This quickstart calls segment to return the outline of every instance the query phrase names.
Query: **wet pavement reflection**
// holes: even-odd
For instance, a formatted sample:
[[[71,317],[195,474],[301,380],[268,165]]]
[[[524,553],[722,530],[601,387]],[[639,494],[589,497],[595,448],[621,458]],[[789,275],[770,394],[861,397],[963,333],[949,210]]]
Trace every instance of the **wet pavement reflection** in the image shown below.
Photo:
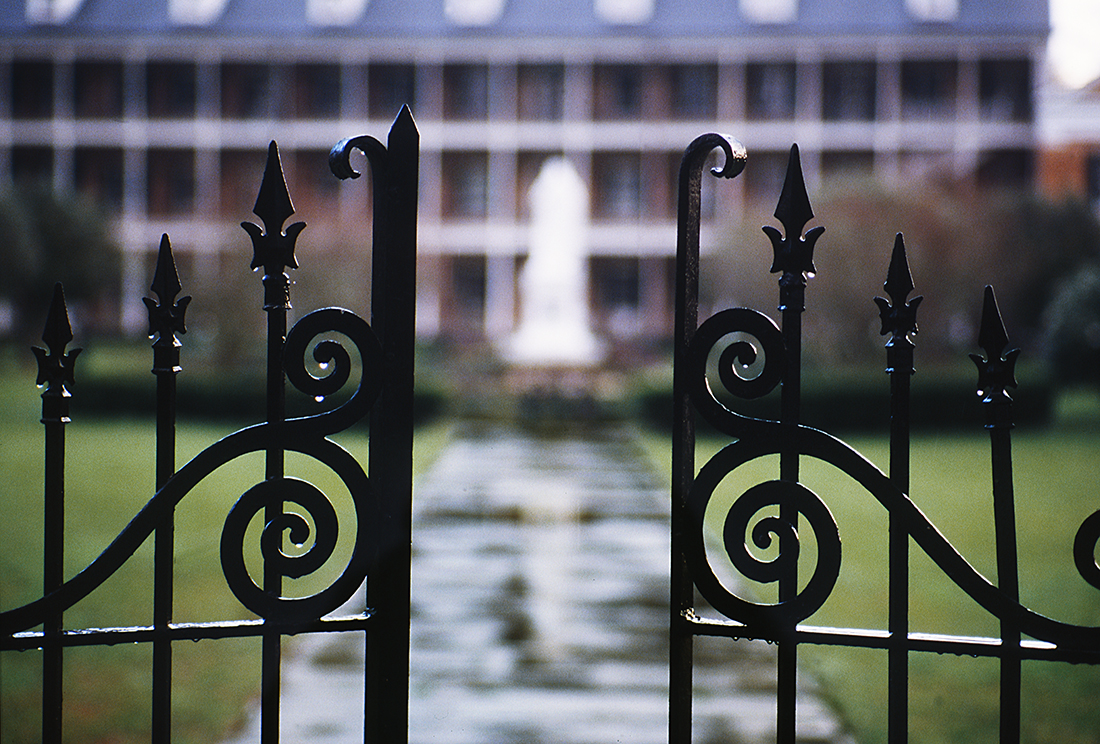
[[[669,541],[668,488],[656,478],[627,433],[614,429],[574,436],[537,436],[506,427],[468,425],[461,428],[433,466],[415,484],[410,712],[410,741],[414,744],[655,744],[667,742],[667,648]],[[764,644],[697,639],[693,740],[737,744],[770,741],[774,736],[774,649]],[[283,742],[362,742],[362,635],[299,639],[284,678]],[[799,704],[799,737],[802,742],[846,741],[833,714],[808,689]]]

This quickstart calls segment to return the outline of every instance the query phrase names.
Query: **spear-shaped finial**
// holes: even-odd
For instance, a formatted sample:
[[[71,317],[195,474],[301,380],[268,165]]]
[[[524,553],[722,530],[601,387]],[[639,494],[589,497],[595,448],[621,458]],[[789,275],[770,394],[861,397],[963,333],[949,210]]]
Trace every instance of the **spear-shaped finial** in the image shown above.
[[[147,308],[149,320],[149,336],[154,339],[154,346],[180,346],[176,334],[185,333],[185,312],[192,298],[185,296],[176,301],[176,296],[182,290],[168,235],[164,234],[161,239],[155,271],[150,290],[158,297],[157,301],[144,296],[143,301]]]
[[[978,354],[970,354],[978,369],[979,377],[977,390],[983,399],[983,403],[1006,403],[1012,400],[1006,388],[1016,388],[1015,364],[1020,352],[1019,348],[1006,349],[1009,341],[997,304],[992,286],[986,286],[984,296],[983,310],[978,341],[979,345],[985,352],[985,358]]]
[[[44,387],[42,397],[68,398],[71,394],[69,388],[74,382],[75,360],[82,349],[76,348],[66,352],[66,346],[74,339],[69,319],[62,284],[56,283],[42,338],[49,351],[38,347],[31,347],[38,361],[37,385]]]
[[[304,222],[293,223],[283,232],[283,224],[294,212],[281,166],[276,142],[272,141],[269,146],[265,170],[253,212],[260,218],[264,225],[263,229],[251,222],[241,222],[242,227],[252,239],[254,255],[250,268],[264,268],[267,291],[264,309],[289,308],[289,282],[283,282],[284,286],[277,289],[267,280],[283,275],[284,268],[298,268],[294,253],[296,238],[306,226]]]
[[[896,236],[886,281],[883,286],[889,298],[875,297],[874,301],[879,307],[882,326],[881,335],[892,334],[886,346],[893,346],[904,341],[911,343],[910,336],[917,334],[916,311],[923,297],[918,295],[911,300],[906,299],[914,287],[913,281],[905,250],[903,235],[899,232]]]
[[[814,216],[809,200],[801,167],[798,146],[792,144],[783,188],[774,215],[786,229],[786,238],[773,226],[766,226],[762,229],[772,242],[774,258],[770,272],[782,274],[780,281],[781,287],[795,283],[804,284],[806,277],[814,275],[816,271],[813,261],[813,247],[824,230],[822,226],[811,228],[803,237],[802,230]]]

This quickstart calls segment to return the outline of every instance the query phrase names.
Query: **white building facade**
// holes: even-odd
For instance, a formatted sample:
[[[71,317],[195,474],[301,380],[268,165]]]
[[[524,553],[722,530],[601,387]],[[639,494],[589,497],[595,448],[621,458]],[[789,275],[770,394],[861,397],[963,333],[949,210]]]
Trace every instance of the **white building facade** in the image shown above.
[[[149,283],[153,252],[165,231],[188,269],[211,276],[222,270],[227,246],[240,246],[238,222],[249,218],[267,143],[278,140],[296,209],[319,245],[369,240],[366,188],[359,182],[340,184],[327,171],[327,150],[339,139],[364,132],[383,137],[401,104],[409,103],[422,135],[418,327],[423,337],[500,340],[518,323],[517,278],[528,251],[526,194],[545,159],[563,155],[587,181],[590,195],[590,304],[598,332],[627,344],[670,336],[676,174],[682,149],[701,132],[728,131],[747,145],[750,161],[744,175],[718,191],[706,205],[704,242],[716,240],[715,228],[751,200],[775,203],[790,143],[798,142],[810,189],[831,176],[860,171],[898,180],[941,169],[991,184],[1030,185],[1037,142],[1034,101],[1049,27],[1044,0],[624,0],[320,0],[27,0],[0,8],[0,135],[0,178],[16,182],[34,179],[92,194],[117,217],[128,295],[138,298]],[[136,303],[123,312],[126,327],[140,328],[145,311]]]

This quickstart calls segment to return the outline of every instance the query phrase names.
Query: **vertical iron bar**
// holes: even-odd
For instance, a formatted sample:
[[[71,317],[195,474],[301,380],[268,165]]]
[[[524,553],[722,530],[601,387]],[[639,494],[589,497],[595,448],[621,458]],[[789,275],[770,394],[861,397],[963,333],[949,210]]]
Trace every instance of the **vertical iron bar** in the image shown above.
[[[403,107],[388,134],[386,163],[381,180],[374,182],[371,323],[381,342],[384,363],[381,393],[370,414],[369,473],[381,504],[384,540],[368,580],[369,603],[381,609],[378,628],[370,632],[365,674],[364,742],[404,742],[408,740],[411,534],[412,526],[412,412],[414,379],[416,236],[419,158],[419,134],[408,105]]]
[[[181,289],[167,234],[162,239],[151,289],[158,299],[143,298],[149,312],[149,335],[154,338],[153,346],[154,360],[152,372],[157,381],[156,426],[156,489],[162,488],[175,472],[176,428],[176,387],[180,366],[180,342],[176,333],[185,333],[184,314],[191,297],[185,297],[176,302],[175,298]],[[152,694],[152,741],[156,744],[167,744],[171,741],[172,673],[172,644],[166,634],[172,619],[174,583],[174,515],[170,514],[156,530],[154,552],[154,579],[153,622],[157,635],[153,643]]]
[[[800,417],[801,327],[807,277],[814,274],[813,247],[825,228],[815,227],[802,236],[803,228],[813,216],[802,173],[798,148],[795,144],[791,149],[782,192],[774,215],[785,227],[786,237],[773,227],[767,225],[763,230],[770,239],[775,253],[771,273],[780,273],[780,306],[786,357],[786,367],[782,384],[780,421],[783,428],[783,441],[790,443],[780,451],[780,479],[794,482],[799,480],[799,453],[795,446]],[[794,744],[797,682],[797,645],[792,641],[780,641],[777,662],[777,740],[783,744]],[[792,600],[798,593],[796,547],[791,541],[797,540],[798,512],[792,505],[781,505],[780,520],[793,528],[780,537],[780,554],[785,562],[785,572],[779,583],[778,599],[780,603]]]
[[[786,353],[786,365],[781,392],[781,424],[787,428],[782,437],[785,442],[794,443],[800,416],[801,317],[804,306],[805,279],[800,275],[785,286],[781,278],[781,293],[782,329]],[[778,644],[777,661],[777,743],[782,744],[794,744],[796,739],[797,645],[792,641],[782,641]],[[778,599],[780,603],[792,600],[798,593],[797,561],[790,560],[786,565],[786,575],[779,581]],[[784,447],[780,455],[780,479],[797,483],[799,479],[800,456],[798,452]],[[798,530],[798,512],[793,506],[785,504],[780,507],[780,521]],[[794,554],[796,546],[790,544],[795,537],[792,532],[784,532],[780,538],[780,554],[788,557]]]
[[[283,346],[286,338],[289,282],[287,275],[281,271],[264,274],[265,302],[264,309],[267,314],[267,379],[266,383],[267,423],[274,428],[280,426],[285,416],[285,388],[283,366]],[[277,744],[279,738],[281,678],[281,633],[277,630],[264,633],[262,637],[261,688],[261,743],[266,744]],[[285,471],[284,450],[277,444],[273,444],[267,449],[265,461],[265,476],[268,480],[283,477]],[[263,586],[265,592],[280,595],[282,591],[282,577],[273,563],[264,561]],[[265,506],[264,525],[277,521],[282,515],[284,504],[272,503]],[[279,442],[276,435],[271,441]]]
[[[1015,602],[1019,599],[1013,481],[1011,458],[1011,425],[989,427],[992,450],[992,474],[999,588]],[[1000,704],[1001,708],[1000,741],[1006,744],[1020,741],[1021,703],[1021,659],[1019,651],[1021,638],[1018,622],[1013,618],[1004,618],[1001,623],[1002,650],[1000,677]]]
[[[882,323],[882,334],[892,334],[887,343],[887,372],[890,377],[890,479],[902,493],[908,493],[910,474],[910,402],[911,378],[914,373],[914,344],[910,337],[917,332],[916,311],[922,297],[906,300],[914,286],[906,258],[903,238],[900,232],[896,237],[887,278],[883,285],[891,301],[876,297]],[[905,744],[908,738],[908,665],[909,577],[909,533],[900,515],[891,511],[889,518],[889,584],[888,628],[890,635],[888,658],[888,738],[889,744]]]
[[[694,198],[701,190],[701,170],[692,163],[693,150],[690,146],[683,156],[679,174],[677,251],[675,273],[675,327],[673,377],[673,433],[671,471],[671,540],[670,605],[669,744],[688,744],[691,740],[692,684],[693,670],[693,634],[685,622],[684,614],[693,608],[692,581],[684,555],[685,516],[682,510],[694,478],[695,422],[689,395],[687,351],[698,324],[699,240],[700,206]]]
[[[68,416],[60,411],[62,406],[58,399],[48,398],[44,392],[42,422],[45,427],[45,460],[44,563],[43,586],[45,596],[63,584],[64,564],[64,518],[65,424],[69,422]],[[63,615],[59,612],[48,617],[44,624],[43,651],[43,686],[42,709],[44,742],[60,742],[62,734],[63,656],[59,638],[63,625]]]
[[[985,288],[979,344],[986,352],[985,358],[972,353],[979,372],[978,391],[985,409],[986,427],[990,435],[998,585],[1011,601],[1018,602],[1019,594],[1013,481],[1011,457],[1012,399],[1006,389],[1017,387],[1014,370],[1020,349],[1007,349],[1008,340],[992,287]],[[1020,739],[1021,660],[1020,651],[1021,634],[1018,619],[1010,616],[1001,620],[1000,689],[1000,742],[1009,744],[1018,743]]]
[[[272,433],[266,450],[265,477],[269,480],[284,477],[284,450],[280,444],[282,426],[285,416],[285,380],[283,353],[287,329],[287,314],[291,306],[289,292],[290,280],[284,268],[298,268],[294,256],[295,240],[306,225],[300,222],[289,225],[283,231],[283,224],[294,212],[281,167],[277,145],[273,140],[269,146],[265,170],[253,212],[264,222],[263,230],[250,223],[241,223],[252,239],[254,251],[252,269],[263,268],[264,310],[267,314],[267,343],[266,404],[267,422]],[[261,744],[275,744],[279,741],[281,648],[281,632],[273,629],[263,633],[261,656]],[[274,562],[264,561],[263,590],[277,596],[282,594],[282,574]],[[283,502],[265,505],[264,522],[267,526],[282,516]]]
[[[693,659],[693,631],[687,619],[693,611],[693,582],[685,557],[686,528],[689,520],[683,509],[695,476],[695,420],[690,397],[689,348],[698,326],[699,245],[702,174],[707,157],[717,148],[722,148],[725,160],[720,170],[712,170],[712,175],[731,179],[743,171],[746,159],[744,146],[726,135],[706,134],[695,139],[684,151],[678,178],[677,250],[675,272],[675,315],[673,373],[673,407],[671,473],[671,538],[669,652],[669,744],[691,744],[691,728]]]
[[[59,588],[64,581],[65,479],[65,425],[70,422],[70,392],[67,385],[72,385],[75,360],[81,349],[66,352],[65,347],[73,338],[61,284],[56,284],[42,338],[48,349],[33,348],[38,364],[37,384],[43,386],[41,422],[44,426],[44,512],[43,579],[44,596]],[[59,637],[63,627],[63,613],[59,611],[47,616],[43,626],[42,740],[50,744],[60,744],[62,736],[63,692],[63,652]]]

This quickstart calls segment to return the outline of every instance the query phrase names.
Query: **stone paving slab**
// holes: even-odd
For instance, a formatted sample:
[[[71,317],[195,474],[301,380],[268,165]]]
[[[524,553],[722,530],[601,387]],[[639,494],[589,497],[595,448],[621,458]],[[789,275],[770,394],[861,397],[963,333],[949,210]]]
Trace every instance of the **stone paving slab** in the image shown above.
[[[664,744],[667,740],[667,628],[669,541],[667,494],[626,435],[614,431],[574,438],[541,438],[498,427],[462,429],[415,487],[410,712],[411,744]],[[284,675],[282,731],[284,744],[362,742],[362,634],[296,638]],[[774,647],[742,640],[697,657],[694,714],[695,742],[752,744],[774,740]],[[801,742],[848,742],[833,713],[806,688],[800,696],[798,728]],[[239,741],[256,741],[254,724]]]

